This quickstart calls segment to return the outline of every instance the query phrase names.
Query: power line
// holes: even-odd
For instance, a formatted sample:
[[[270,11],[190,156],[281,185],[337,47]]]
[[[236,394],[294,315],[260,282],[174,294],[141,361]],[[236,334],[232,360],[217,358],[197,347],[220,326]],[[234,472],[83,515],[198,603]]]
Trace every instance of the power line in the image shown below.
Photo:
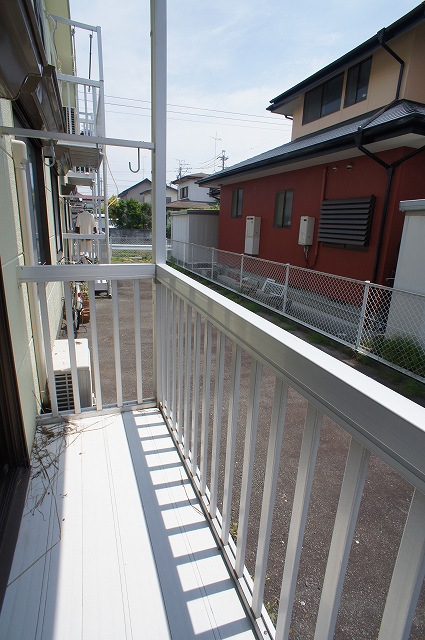
[[[169,120],[185,122],[191,122],[199,124],[211,124],[216,126],[218,124],[212,122],[196,120],[176,118],[171,117],[167,119]],[[272,129],[269,127],[259,126],[250,127],[248,128],[255,129],[261,129],[271,131],[278,131],[282,133],[282,129]],[[241,125],[223,122],[219,124],[222,126],[243,127],[247,125]],[[111,113],[125,115],[130,115],[125,112],[120,112],[109,110],[108,109],[107,113]],[[140,114],[134,113],[133,116],[140,117],[150,117],[146,114]],[[240,121],[247,122],[251,121],[242,120]],[[266,123],[260,123],[263,124],[268,124]]]
[[[281,119],[279,115],[270,114],[270,116],[259,115],[240,112],[234,112],[230,111],[198,107],[194,107],[187,105],[181,105],[177,104],[167,103],[167,106],[182,108],[218,113],[223,113],[233,115],[240,115],[250,117],[260,118],[268,120],[272,119]],[[134,99],[130,98],[125,98],[122,96],[114,96],[105,94],[105,98],[122,99],[129,101],[146,103],[151,104],[149,100]],[[133,107],[138,108],[148,109],[148,107]],[[131,105],[118,105],[123,106],[131,107]],[[282,123],[291,126],[287,123],[282,122]]]
[[[105,157],[107,165],[108,168],[112,179],[118,192],[118,187],[114,176],[110,167],[108,157],[105,150]]]
[[[192,114],[179,111],[168,110],[168,113],[171,113],[183,115],[195,115],[200,118],[212,118],[224,120],[239,121],[256,123],[256,120],[247,120],[243,118],[234,118],[226,116],[219,116],[208,114]],[[105,101],[105,105],[115,106],[119,106],[127,108],[136,109],[141,109],[145,110],[150,111],[150,109],[146,107],[141,107],[130,105],[126,105],[121,103],[117,103],[109,102]],[[267,124],[274,125],[276,122],[269,122],[266,120],[262,121],[258,121],[262,124]],[[291,126],[290,124],[283,121],[279,123],[283,126]],[[134,114],[137,115],[145,115],[143,114]]]

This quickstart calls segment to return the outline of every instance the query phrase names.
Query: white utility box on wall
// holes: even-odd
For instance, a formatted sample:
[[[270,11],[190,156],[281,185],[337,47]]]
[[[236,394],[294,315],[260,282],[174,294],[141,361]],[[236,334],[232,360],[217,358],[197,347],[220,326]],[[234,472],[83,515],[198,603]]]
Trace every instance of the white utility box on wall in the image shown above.
[[[246,219],[246,225],[245,246],[244,253],[251,255],[258,255],[259,251],[260,233],[261,221],[261,217],[257,216],[248,216]]]
[[[300,220],[299,236],[298,245],[309,246],[313,244],[315,217],[303,216]]]

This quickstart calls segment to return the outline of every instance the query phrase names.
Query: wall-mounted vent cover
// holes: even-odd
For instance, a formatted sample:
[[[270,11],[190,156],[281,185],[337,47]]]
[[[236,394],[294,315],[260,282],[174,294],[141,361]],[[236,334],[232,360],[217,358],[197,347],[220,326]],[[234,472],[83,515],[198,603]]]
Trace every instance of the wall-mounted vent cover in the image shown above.
[[[322,201],[318,234],[318,240],[327,244],[350,245],[364,247],[368,246],[375,202],[375,196],[347,199],[326,200]]]

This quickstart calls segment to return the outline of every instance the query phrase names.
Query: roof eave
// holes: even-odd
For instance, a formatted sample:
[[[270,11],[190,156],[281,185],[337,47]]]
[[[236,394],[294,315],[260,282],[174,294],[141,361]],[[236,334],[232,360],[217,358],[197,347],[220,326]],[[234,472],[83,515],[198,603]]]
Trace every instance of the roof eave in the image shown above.
[[[366,57],[381,46],[382,38],[384,42],[389,42],[425,19],[425,2],[422,2],[420,5],[398,20],[388,27],[383,29],[366,41],[308,78],[271,100],[267,109],[273,113],[278,112],[291,116],[290,109],[281,110],[286,106],[293,102],[298,96],[318,84],[325,81],[340,71]]]
[[[294,163],[312,159],[340,151],[358,148],[356,140],[356,130],[338,138],[319,143],[307,148],[279,155],[269,159],[265,159],[245,166],[229,170],[216,175],[215,179],[204,179],[204,186],[221,186],[221,181],[233,177],[240,176]],[[362,144],[366,145],[398,137],[405,134],[412,133],[425,136],[425,115],[417,114],[410,114],[400,119],[395,127],[393,122],[388,122],[363,130]]]

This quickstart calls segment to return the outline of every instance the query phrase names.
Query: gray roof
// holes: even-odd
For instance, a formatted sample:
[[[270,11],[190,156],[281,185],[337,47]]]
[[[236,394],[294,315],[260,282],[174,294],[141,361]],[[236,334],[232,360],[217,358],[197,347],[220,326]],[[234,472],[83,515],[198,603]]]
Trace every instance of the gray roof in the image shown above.
[[[387,27],[382,29],[375,35],[357,47],[288,90],[271,100],[271,104],[267,109],[273,112],[278,110],[282,113],[282,108],[289,103],[296,97],[344,69],[348,66],[370,54],[377,49],[382,46],[383,43],[387,43],[424,20],[425,16],[425,2],[422,3],[396,21]]]
[[[262,169],[267,167],[287,164],[311,157],[315,157],[335,151],[357,147],[359,133],[362,133],[362,140],[364,144],[401,135],[405,133],[413,132],[425,135],[425,105],[405,100],[401,100],[389,105],[385,108],[344,123],[299,138],[234,165],[220,172],[215,173],[200,181],[201,185],[216,184],[220,179],[258,169]]]

